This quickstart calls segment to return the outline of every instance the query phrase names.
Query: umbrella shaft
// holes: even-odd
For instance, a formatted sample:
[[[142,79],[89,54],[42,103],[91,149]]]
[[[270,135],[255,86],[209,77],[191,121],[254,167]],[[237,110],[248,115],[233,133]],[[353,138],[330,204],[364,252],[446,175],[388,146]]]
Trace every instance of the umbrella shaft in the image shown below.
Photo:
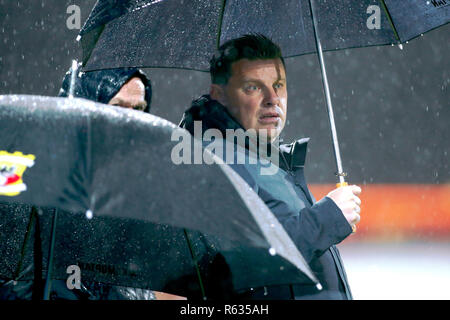
[[[73,60],[72,62],[71,71],[71,75],[70,82],[68,98],[73,98],[75,93],[75,85],[77,74],[78,68],[78,64],[77,60]]]
[[[52,278],[54,252],[56,235],[56,228],[58,211],[59,210],[55,209],[52,223],[51,236],[49,252],[48,259],[47,272],[45,285],[44,290],[44,300],[48,300],[50,299],[50,295]]]
[[[310,0],[310,7],[313,24],[316,46],[318,54],[319,60],[322,76],[322,80],[325,93],[328,113],[331,131],[334,151],[337,169],[337,174],[339,178],[340,183],[345,183],[345,174],[343,171],[338,140],[335,123],[334,115],[329,88],[325,65],[323,56],[323,52],[318,32],[318,24],[314,14],[314,0]]]

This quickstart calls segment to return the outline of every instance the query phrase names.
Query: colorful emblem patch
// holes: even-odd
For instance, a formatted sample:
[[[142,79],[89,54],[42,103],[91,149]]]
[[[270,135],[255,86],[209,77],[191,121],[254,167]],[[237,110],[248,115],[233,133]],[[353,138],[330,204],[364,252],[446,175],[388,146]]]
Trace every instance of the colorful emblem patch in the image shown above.
[[[0,151],[0,195],[7,196],[15,196],[19,194],[27,189],[26,185],[22,182],[22,177],[26,169],[34,165],[35,156],[31,154],[29,155],[25,155],[20,152],[9,153],[5,151]]]

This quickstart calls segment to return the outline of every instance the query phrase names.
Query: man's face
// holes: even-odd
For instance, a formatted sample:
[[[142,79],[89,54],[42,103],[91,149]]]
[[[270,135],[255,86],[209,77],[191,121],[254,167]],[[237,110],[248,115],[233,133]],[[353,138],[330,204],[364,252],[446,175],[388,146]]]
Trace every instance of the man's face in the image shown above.
[[[243,59],[232,63],[232,74],[226,86],[212,85],[211,90],[212,98],[221,102],[246,130],[250,129],[254,129],[259,133],[259,129],[266,129],[268,134],[268,141],[273,141],[281,132],[284,127],[286,119],[287,105],[286,72],[280,59],[260,60],[253,60]]]
[[[113,105],[120,106],[125,108],[129,108],[137,110],[144,111],[147,105],[145,98],[145,87],[142,81],[139,77],[133,77],[124,84],[114,97],[110,100],[108,104]]]

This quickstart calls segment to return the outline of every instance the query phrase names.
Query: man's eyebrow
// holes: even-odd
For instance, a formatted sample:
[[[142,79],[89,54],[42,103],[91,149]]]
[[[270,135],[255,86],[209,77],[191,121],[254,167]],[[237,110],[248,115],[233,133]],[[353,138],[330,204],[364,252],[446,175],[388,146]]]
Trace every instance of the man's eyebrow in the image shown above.
[[[257,83],[261,83],[264,82],[259,79],[247,78],[245,78],[243,79],[242,80],[243,83],[253,82]],[[282,81],[286,82],[286,78],[278,78],[273,82],[278,82]]]
[[[123,106],[127,105],[125,101],[125,100],[119,97],[114,98],[115,101],[113,101],[115,106],[117,103],[119,106]],[[132,106],[140,106],[144,107],[144,110],[147,106],[147,102],[146,101],[142,101]]]
[[[260,82],[262,81],[258,79],[248,78],[243,78],[242,81],[245,82]]]
[[[117,98],[113,98],[110,102],[110,104],[112,100],[114,102],[114,106],[116,104],[122,105],[126,102],[121,98],[115,97]]]

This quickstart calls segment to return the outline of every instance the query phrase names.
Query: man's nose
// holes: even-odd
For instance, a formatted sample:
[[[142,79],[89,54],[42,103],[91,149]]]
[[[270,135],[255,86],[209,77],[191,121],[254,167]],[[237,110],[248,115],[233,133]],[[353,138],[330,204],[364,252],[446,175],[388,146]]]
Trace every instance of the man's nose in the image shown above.
[[[263,103],[265,107],[271,107],[277,105],[279,105],[280,99],[278,95],[278,94],[274,88],[267,88],[265,92],[265,98],[264,103]]]

